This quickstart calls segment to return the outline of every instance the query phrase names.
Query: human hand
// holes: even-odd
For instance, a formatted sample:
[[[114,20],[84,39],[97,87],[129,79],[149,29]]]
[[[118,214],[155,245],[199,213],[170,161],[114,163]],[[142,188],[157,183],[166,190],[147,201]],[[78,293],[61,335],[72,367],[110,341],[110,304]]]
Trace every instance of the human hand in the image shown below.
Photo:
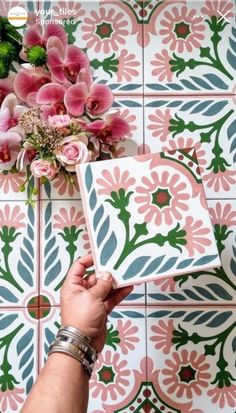
[[[100,352],[104,346],[106,338],[106,328],[107,316],[112,310],[118,304],[133,290],[132,286],[126,287],[116,290],[112,290],[112,278],[111,274],[106,272],[101,274],[102,276],[97,279],[95,274],[90,275],[83,279],[87,268],[93,266],[93,260],[91,255],[88,256],[82,257],[75,261],[68,272],[66,279],[61,290],[61,317],[62,325],[75,327],[81,331],[92,339],[91,344],[96,350]]]

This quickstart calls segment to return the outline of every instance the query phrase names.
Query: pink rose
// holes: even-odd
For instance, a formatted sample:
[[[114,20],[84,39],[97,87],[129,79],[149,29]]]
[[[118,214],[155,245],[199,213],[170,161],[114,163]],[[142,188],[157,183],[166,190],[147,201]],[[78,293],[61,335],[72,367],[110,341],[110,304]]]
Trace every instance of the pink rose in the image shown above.
[[[90,159],[90,155],[86,144],[79,139],[79,135],[73,135],[62,139],[61,144],[60,150],[56,154],[57,159],[60,161],[67,171],[71,172],[75,172],[75,165],[78,164],[88,162]]]
[[[36,178],[40,178],[44,177],[48,179],[48,180],[52,180],[55,176],[58,171],[58,167],[56,166],[55,162],[51,162],[47,160],[41,159],[40,159],[33,161],[31,164],[30,169],[32,173]]]
[[[70,120],[71,120],[69,115],[52,115],[54,116],[49,116],[49,117],[48,121],[50,126],[57,127],[66,127],[70,125]]]

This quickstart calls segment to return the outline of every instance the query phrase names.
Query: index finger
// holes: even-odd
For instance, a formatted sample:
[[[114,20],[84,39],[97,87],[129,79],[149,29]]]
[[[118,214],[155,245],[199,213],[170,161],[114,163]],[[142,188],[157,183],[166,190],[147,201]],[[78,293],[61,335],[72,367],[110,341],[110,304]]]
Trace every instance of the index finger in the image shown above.
[[[81,257],[74,262],[69,270],[67,275],[67,279],[71,279],[80,277],[80,278],[84,277],[85,273],[87,268],[91,267],[93,264],[93,259],[91,254],[83,257]]]

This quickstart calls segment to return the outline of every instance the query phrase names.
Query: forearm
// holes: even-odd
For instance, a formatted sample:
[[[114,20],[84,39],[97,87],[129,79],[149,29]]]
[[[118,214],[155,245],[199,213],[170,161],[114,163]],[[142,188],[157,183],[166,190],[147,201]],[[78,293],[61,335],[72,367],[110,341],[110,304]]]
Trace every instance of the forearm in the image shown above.
[[[53,413],[87,413],[89,378],[82,365],[76,360],[64,354],[53,353],[48,359],[29,396],[21,412],[22,413],[40,413],[43,411]]]

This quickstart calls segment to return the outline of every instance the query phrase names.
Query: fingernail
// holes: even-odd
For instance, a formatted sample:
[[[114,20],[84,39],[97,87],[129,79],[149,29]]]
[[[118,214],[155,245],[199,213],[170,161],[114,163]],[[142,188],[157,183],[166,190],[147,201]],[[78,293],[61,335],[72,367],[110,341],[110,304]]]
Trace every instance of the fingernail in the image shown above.
[[[111,273],[107,272],[102,272],[98,274],[98,277],[102,279],[103,280],[109,281],[112,277]]]

